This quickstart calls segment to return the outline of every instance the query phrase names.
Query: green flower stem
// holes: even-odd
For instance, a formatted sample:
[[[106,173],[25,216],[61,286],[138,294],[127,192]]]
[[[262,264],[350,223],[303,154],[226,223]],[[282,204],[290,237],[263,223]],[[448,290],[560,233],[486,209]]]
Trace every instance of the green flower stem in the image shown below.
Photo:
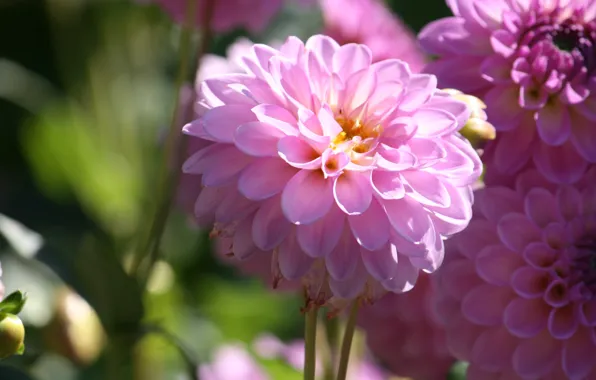
[[[347,373],[350,354],[355,328],[359,305],[359,300],[355,300],[352,305],[350,312],[349,318],[345,329],[341,349],[341,353],[337,375],[337,380],[345,380]]]
[[[314,305],[311,305],[309,310],[305,314],[305,350],[304,373],[304,380],[315,380],[316,358],[316,336],[317,322],[318,306]]]
[[[159,181],[159,202],[149,231],[142,239],[131,268],[131,274],[139,276],[140,283],[144,287],[151,273],[154,264],[158,258],[161,241],[171,207],[173,194],[177,186],[180,170],[184,157],[186,143],[185,139],[180,137],[180,125],[183,121],[179,120],[180,94],[181,88],[187,80],[189,72],[189,63],[192,49],[191,43],[197,4],[198,0],[187,0],[187,8],[185,22],[180,36],[179,51],[179,64],[175,87],[175,101],[170,126],[165,145],[164,156],[160,170]],[[210,0],[207,4],[201,23],[200,40],[197,56],[197,71],[203,56],[207,53],[212,34],[210,22],[216,0]],[[142,261],[148,258],[145,271],[141,271]],[[173,161],[173,169],[169,166],[171,157]]]

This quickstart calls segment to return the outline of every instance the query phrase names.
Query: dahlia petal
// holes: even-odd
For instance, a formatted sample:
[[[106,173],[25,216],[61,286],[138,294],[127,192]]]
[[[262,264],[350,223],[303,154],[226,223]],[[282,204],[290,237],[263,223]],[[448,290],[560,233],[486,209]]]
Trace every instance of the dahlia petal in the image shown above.
[[[341,46],[336,52],[333,57],[333,72],[338,73],[342,78],[346,78],[360,70],[370,67],[372,60],[372,54],[369,48],[363,45],[351,43]]]
[[[346,97],[343,99],[344,105],[347,109],[356,109],[366,102],[376,90],[377,84],[377,80],[376,71],[366,68],[355,73],[346,81],[345,90]]]
[[[407,85],[405,94],[403,96],[400,100],[399,109],[404,111],[411,112],[416,110],[430,99],[434,93],[437,87],[437,77],[433,75],[423,74],[413,74],[411,77]]]
[[[589,301],[583,303],[579,309],[579,315],[583,325],[592,327],[596,325],[596,302]]]
[[[515,252],[522,253],[527,245],[532,242],[539,240],[541,235],[540,232],[532,222],[528,220],[525,215],[516,213],[511,213],[506,215],[498,222],[497,231],[502,241],[507,247]]]
[[[445,159],[441,160],[433,165],[432,171],[441,173],[444,177],[448,178],[452,185],[462,187],[472,184],[471,178],[478,178],[482,171],[482,164],[477,153],[468,141],[458,136],[453,135],[448,137],[444,137],[441,142],[447,154]]]
[[[236,178],[239,173],[253,160],[240,151],[233,146],[227,146],[203,157],[201,165],[204,165],[205,168],[203,173],[202,182],[205,186],[220,186],[229,183]]]
[[[378,167],[385,170],[395,172],[405,170],[413,167],[416,163],[416,157],[411,153],[404,150],[394,149],[381,143],[376,158]]]
[[[556,146],[560,145],[567,141],[571,133],[571,126],[569,114],[567,110],[567,106],[559,102],[554,102],[551,104],[548,103],[537,112],[535,117],[536,121],[537,130],[540,137],[546,144]]]
[[[325,258],[325,264],[330,276],[337,281],[345,281],[352,277],[360,261],[360,247],[356,242],[350,232],[348,225],[344,223],[342,226],[342,234],[339,241],[333,250]]]
[[[521,263],[521,257],[517,254],[507,249],[500,245],[492,245],[484,248],[476,257],[475,263],[479,276],[489,283],[498,286],[505,286],[509,284],[511,274]]]
[[[556,196],[558,212],[564,220],[568,221],[572,220],[581,214],[583,208],[582,205],[582,198],[580,193],[575,187],[569,186],[560,186],[557,191]]]
[[[230,104],[211,109],[202,117],[204,130],[209,135],[216,141],[224,143],[230,143],[234,142],[234,134],[239,125],[256,120],[256,118],[250,107],[245,106],[247,105]]]
[[[535,268],[540,269],[550,268],[554,264],[557,259],[558,253],[546,244],[542,242],[535,242],[528,245],[525,249],[523,253],[523,257],[531,266]]]
[[[208,134],[206,132],[204,128],[204,123],[202,119],[198,119],[186,124],[183,128],[183,133],[187,135],[199,138],[204,140],[215,141],[215,139]]]
[[[390,233],[390,225],[384,210],[376,199],[373,199],[368,209],[361,214],[348,217],[349,226],[356,239],[358,244],[369,250],[374,251],[385,245],[389,239]]]
[[[510,366],[511,354],[515,349],[519,340],[511,335],[504,326],[497,326],[488,329],[481,334],[473,345],[471,361],[476,365],[487,371],[501,372]]]
[[[251,164],[243,171],[238,180],[238,189],[242,195],[249,199],[257,201],[263,200],[277,194],[282,191],[289,180],[296,174],[297,170],[289,166],[282,160],[278,158],[265,158],[256,161]],[[275,172],[275,176],[270,174]]]
[[[466,124],[470,118],[471,114],[471,108],[465,103],[461,101],[456,100],[447,95],[448,96],[436,96],[420,108],[441,109],[446,111],[455,117],[459,128],[461,128]]]
[[[342,131],[341,127],[335,119],[332,111],[326,103],[319,111],[318,116],[321,126],[323,135],[333,137],[337,136]]]
[[[562,362],[562,367],[569,379],[579,379],[590,378],[588,376],[594,367],[594,361],[593,359],[596,355],[596,347],[591,340],[588,332],[579,330],[570,338],[563,343]]]
[[[407,292],[413,289],[415,285],[419,275],[419,271],[417,267],[404,257],[398,262],[397,269],[393,278],[382,282],[382,285],[388,290],[395,293],[402,293]]]
[[[231,85],[248,81],[253,80],[249,75],[243,74],[226,74],[228,75],[207,79],[202,82],[200,93],[205,98],[205,102],[211,107],[217,107],[229,104],[244,104],[249,107],[255,106],[256,104],[255,100],[234,88]]]
[[[359,215],[366,211],[371,204],[372,196],[372,190],[368,173],[361,173],[350,171],[346,171],[339,177],[335,181],[333,185],[333,194],[336,202],[340,209],[349,215]]]
[[[432,228],[427,235],[427,239],[420,244],[426,248],[423,255],[408,254],[407,252],[399,252],[409,256],[410,263],[415,267],[428,273],[433,273],[440,267],[443,261],[445,253],[445,249],[442,236]]]
[[[550,280],[549,272],[526,266],[519,268],[512,273],[511,278],[511,286],[519,296],[528,299],[538,298],[542,297]]]
[[[278,249],[278,261],[280,270],[285,279],[292,280],[296,280],[302,277],[310,268],[314,260],[313,258],[305,254],[300,248],[294,236],[292,234],[282,241]]]
[[[270,125],[263,122],[255,121],[240,125],[235,132],[235,146],[241,151],[251,156],[260,157],[274,157],[278,155],[278,141],[286,135],[282,131]]]
[[[519,124],[523,111],[517,101],[518,97],[518,89],[514,86],[496,86],[487,92],[483,99],[487,106],[486,111],[488,118],[498,131],[508,131],[516,128]]]
[[[576,113],[572,111],[571,116],[571,124],[572,128],[571,137],[571,142],[580,155],[586,160],[592,163],[596,163],[596,128],[594,128],[594,123],[596,119],[590,120],[584,117],[580,116]],[[596,107],[596,101],[595,103],[594,107]]]
[[[484,326],[495,326],[502,322],[503,310],[510,301],[512,296],[511,292],[508,288],[498,287],[487,284],[483,284],[471,290],[462,300],[461,310],[464,316],[473,323]]]
[[[341,298],[348,299],[355,298],[359,294],[361,294],[368,278],[368,275],[364,266],[360,263],[353,271],[350,277],[346,278],[347,279],[342,281],[334,279],[333,277],[329,279],[329,285],[334,294]]]
[[[496,85],[500,85],[508,83],[511,81],[510,75],[511,71],[511,63],[503,57],[497,55],[493,55],[485,58],[482,63],[480,70],[484,79]]]
[[[214,143],[216,144],[211,144],[199,150],[186,159],[183,165],[182,169],[183,173],[192,174],[203,174],[208,167],[209,169],[209,164],[213,164],[213,161],[205,158],[214,155],[218,156],[222,154],[221,151],[224,150],[224,155],[231,151],[234,148],[228,144]]]
[[[201,191],[194,205],[194,213],[200,226],[206,227],[213,224],[216,209],[227,193],[224,189],[217,187],[204,187]]]
[[[479,335],[486,329],[467,320],[461,313],[458,313],[453,321],[450,321],[450,325],[453,330],[458,332],[455,334],[447,334],[447,345],[451,353],[462,360],[470,360],[472,348]]]
[[[437,232],[444,236],[449,236],[462,231],[468,224],[472,215],[470,206],[473,200],[472,191],[468,188],[458,188],[447,182],[443,182],[449,194],[451,202],[450,207],[444,207],[426,206],[431,212],[431,219]]]
[[[525,212],[538,227],[544,227],[552,222],[560,220],[558,214],[554,197],[550,192],[543,188],[533,188],[528,192],[524,201],[524,206]]]
[[[514,46],[515,48],[516,42],[516,37],[512,34],[505,30],[500,30],[495,31],[491,34],[490,43],[494,51],[498,54],[506,58],[510,57],[515,51]]]
[[[258,120],[270,126],[274,127],[284,135],[297,135],[296,121],[296,117],[285,108],[274,104],[260,104],[252,108],[252,112],[254,113]]]
[[[332,207],[330,211],[325,216],[313,223],[308,225],[301,225],[297,227],[297,239],[300,246],[305,253],[312,257],[324,257],[331,253],[338,243],[343,231],[345,222],[343,213],[336,207]]]
[[[332,182],[325,179],[320,172],[307,170],[301,170],[289,180],[282,193],[281,201],[281,205],[284,214],[290,222],[299,225],[312,223],[324,216],[329,210],[333,204],[332,187]]]
[[[484,90],[488,84],[480,75],[480,65],[485,57],[458,56],[453,57],[448,57],[428,63],[425,68],[425,71],[434,74],[438,79],[438,88],[455,88],[467,93],[473,93]]]
[[[430,166],[447,157],[447,152],[441,140],[435,140],[420,138],[413,138],[408,140],[408,145],[412,154],[415,156],[419,167],[425,167]]]
[[[555,339],[565,340],[571,338],[576,332],[580,323],[579,322],[574,313],[573,306],[569,305],[568,306],[551,310],[548,319],[548,330]]]
[[[522,338],[530,338],[535,336],[546,327],[548,315],[550,308],[546,305],[542,299],[531,299],[515,298],[505,307],[503,314],[503,323],[513,335]]]
[[[419,204],[407,197],[399,200],[384,200],[381,202],[388,216],[391,225],[396,232],[407,240],[416,243],[421,242],[427,233],[432,227],[432,223],[428,215],[424,212]]]
[[[561,354],[560,343],[553,339],[546,331],[529,339],[521,340],[513,354],[513,367],[518,374],[522,377],[533,378],[541,378],[551,372],[558,358]]]
[[[430,23],[419,33],[419,42],[423,48],[433,54],[444,55],[456,54],[475,55],[486,55],[491,53],[489,44],[482,38],[473,38],[472,33],[469,27],[470,23],[465,19],[457,17],[447,17]]]
[[[445,294],[459,301],[465,297],[469,289],[473,289],[482,284],[482,280],[478,276],[473,265],[470,261],[462,259],[456,259],[446,262],[442,267],[440,273],[447,280],[441,283],[442,294]]]
[[[366,250],[365,248],[361,248],[361,255],[362,261],[368,272],[376,279],[380,281],[388,280],[394,277],[397,271],[398,263],[398,256],[397,252],[392,245],[386,243],[386,245],[377,250],[373,251]]]
[[[377,171],[372,171],[371,184],[376,193],[384,199],[402,199],[405,195],[405,188],[399,173],[389,171],[385,171],[375,170]]]
[[[222,224],[228,224],[237,220],[241,220],[246,216],[253,212],[257,208],[257,204],[254,202],[249,200],[244,197],[235,189],[227,189],[225,196],[217,206],[215,213],[215,220]]]
[[[470,259],[474,260],[477,255],[484,247],[496,244],[501,245],[493,224],[487,220],[475,219],[468,225],[467,229],[466,238],[457,240],[457,247],[462,255]]]
[[[407,185],[407,192],[409,197],[425,205],[448,208],[451,204],[451,200],[450,195],[446,187],[443,183],[437,176],[427,172],[421,171],[404,171],[401,174]]]
[[[252,238],[252,227],[254,215],[250,215],[250,216],[241,221],[237,226],[233,238],[233,248],[232,252],[237,259],[242,260],[246,259],[254,253],[256,248]]]
[[[323,153],[321,157],[322,163],[322,171],[325,177],[326,178],[339,176],[343,174],[343,170],[349,165],[350,159],[348,155],[344,152],[335,152],[331,149],[326,149]]]
[[[499,132],[497,139],[492,143],[496,145],[494,157],[494,166],[499,172],[509,174],[515,173],[525,165],[531,157],[532,153],[527,147],[534,143],[535,137],[535,128],[522,123],[522,125],[514,131]]]
[[[294,136],[287,136],[278,141],[278,155],[291,166],[302,169],[316,169],[321,167],[321,159],[318,153],[307,143],[301,138]]]
[[[271,198],[261,204],[257,212],[253,221],[253,228],[252,233],[254,242],[257,247],[264,251],[270,251],[281,243],[290,232],[292,227],[285,217],[280,206],[280,196]]]
[[[332,68],[333,62],[333,58],[335,54],[340,48],[339,44],[331,38],[326,36],[320,35],[316,35],[309,38],[306,43],[305,46],[307,50],[312,51],[329,70]]]
[[[413,117],[418,126],[418,135],[426,137],[440,137],[440,136],[452,133],[458,128],[458,124],[456,118],[450,113],[442,109],[424,108],[420,108],[414,113]]]
[[[592,95],[584,101],[576,106],[574,109],[580,113],[589,120],[596,121],[596,96]]]
[[[534,150],[533,160],[539,171],[551,181],[558,183],[570,184],[576,182],[582,175],[585,171],[588,164],[576,151],[570,141],[569,141],[560,146],[549,146],[542,142],[538,148]]]

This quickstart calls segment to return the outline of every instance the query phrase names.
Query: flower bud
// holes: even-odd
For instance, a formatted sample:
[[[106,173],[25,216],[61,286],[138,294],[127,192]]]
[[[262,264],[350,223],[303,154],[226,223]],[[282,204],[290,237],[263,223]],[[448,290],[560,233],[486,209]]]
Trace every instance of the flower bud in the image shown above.
[[[55,315],[44,331],[44,340],[49,349],[67,358],[77,365],[87,365],[93,362],[99,355],[104,346],[105,340],[103,328],[97,315],[88,303],[71,289],[66,288],[57,293],[57,305]]]
[[[2,359],[17,354],[21,354],[24,346],[25,330],[22,322],[17,315],[5,313],[0,313],[0,359]]]
[[[468,139],[475,148],[481,148],[483,144],[486,140],[493,140],[496,136],[495,128],[487,121],[487,116],[485,111],[486,107],[485,103],[480,99],[470,95],[465,94],[457,90],[451,89],[444,89],[443,91],[447,93],[457,100],[466,103],[471,110],[470,118],[463,128],[459,132]]]

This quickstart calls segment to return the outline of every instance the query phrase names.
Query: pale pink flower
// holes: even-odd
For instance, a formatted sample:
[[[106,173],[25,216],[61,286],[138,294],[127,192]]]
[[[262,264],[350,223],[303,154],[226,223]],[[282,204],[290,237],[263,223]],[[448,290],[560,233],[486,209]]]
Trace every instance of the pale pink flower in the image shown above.
[[[518,173],[531,158],[537,168],[550,180],[562,183],[572,183],[580,178],[589,163],[596,163],[596,49],[596,2],[589,0],[447,0],[455,16],[436,21],[428,25],[418,36],[424,49],[440,58],[428,65],[427,71],[437,75],[441,86],[456,88],[482,98],[487,105],[488,119],[498,130],[494,159],[489,164],[489,169],[511,174]]]
[[[274,336],[267,334],[263,334],[254,341],[253,346],[258,354],[262,357],[268,359],[281,359],[297,371],[302,373],[304,366],[304,349],[305,345],[303,340],[295,340],[287,344],[284,343]],[[347,376],[347,380],[388,380],[390,377],[388,373],[377,366],[366,357],[350,361]],[[323,378],[322,363],[317,359],[316,370],[317,379]]]
[[[421,274],[414,289],[406,294],[387,294],[374,305],[360,311],[359,324],[366,334],[367,343],[372,353],[377,357],[396,375],[421,380],[444,380],[455,360],[452,355],[448,352],[445,341],[445,334],[432,308],[432,298],[434,291],[429,275]]]
[[[401,59],[408,63],[412,72],[420,72],[425,62],[425,57],[418,45],[414,33],[380,0],[320,0],[324,21],[324,33],[334,39],[340,44],[357,43],[366,45],[371,49],[374,62],[391,58]]]
[[[468,372],[468,380],[519,379],[559,380],[564,379],[596,379],[596,215],[596,168],[591,168],[576,185],[555,185],[549,182],[535,169],[519,174],[514,188],[494,186],[476,192],[475,215],[467,230],[448,242],[448,258],[436,276],[436,309],[446,329],[448,347],[455,356],[471,363]]]
[[[242,379],[251,380],[269,380],[270,376],[249,353],[242,344],[228,344],[221,347],[217,350],[213,359],[210,363],[201,365],[198,371],[200,380],[238,380]]]
[[[402,292],[412,289],[420,269],[431,273],[441,264],[444,252],[443,239],[465,228],[471,216],[471,186],[479,177],[482,167],[476,152],[457,132],[467,121],[470,111],[465,104],[436,89],[434,75],[412,74],[404,61],[393,59],[372,64],[370,48],[357,44],[339,45],[329,37],[313,36],[305,43],[292,36],[277,50],[258,43],[242,61],[246,73],[225,75],[205,80],[201,87],[200,105],[208,110],[202,117],[184,127],[185,133],[214,143],[190,156],[182,168],[186,173],[201,175],[203,187],[195,205],[196,218],[204,227],[215,223],[214,234],[233,238],[232,252],[240,260],[265,254],[271,257],[275,279],[306,280],[311,299],[334,297],[349,299],[360,296],[370,300],[387,291]]]

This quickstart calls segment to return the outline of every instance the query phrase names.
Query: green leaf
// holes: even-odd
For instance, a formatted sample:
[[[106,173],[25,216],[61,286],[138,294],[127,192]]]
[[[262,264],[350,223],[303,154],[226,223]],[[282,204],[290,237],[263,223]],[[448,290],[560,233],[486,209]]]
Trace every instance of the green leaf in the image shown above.
[[[21,346],[20,346],[15,354],[18,355],[23,355],[25,351],[25,344],[21,344]]]
[[[454,364],[449,371],[447,379],[450,380],[465,380],[466,378],[466,372],[469,365],[469,363],[461,361],[459,361],[455,363]]]
[[[5,313],[17,315],[23,308],[26,302],[27,298],[26,294],[24,294],[20,291],[15,291],[5,298],[0,304],[0,313]]]

